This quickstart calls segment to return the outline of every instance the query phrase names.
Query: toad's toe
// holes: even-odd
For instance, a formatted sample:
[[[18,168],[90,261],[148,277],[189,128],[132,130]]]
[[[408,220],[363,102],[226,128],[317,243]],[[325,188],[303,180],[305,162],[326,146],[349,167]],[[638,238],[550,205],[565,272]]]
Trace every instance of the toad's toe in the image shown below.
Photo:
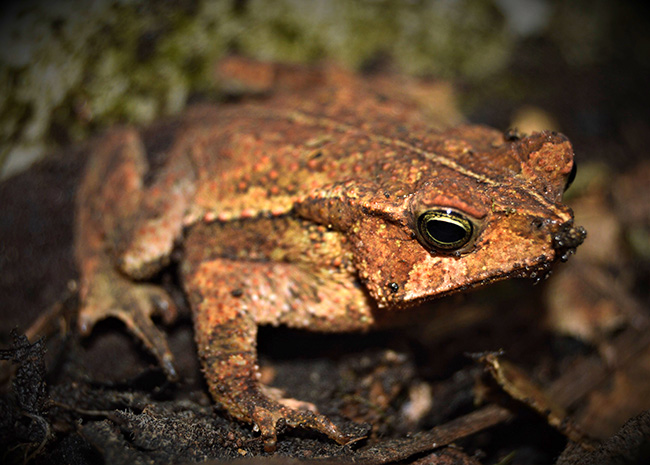
[[[106,318],[112,317],[120,319],[134,335],[140,339],[145,346],[156,358],[163,369],[168,379],[174,380],[178,377],[173,364],[173,357],[169,348],[165,334],[155,325],[151,318],[155,314],[161,315],[164,322],[169,323],[173,321],[176,316],[176,307],[166,292],[161,287],[145,284],[137,284],[127,280],[113,271],[95,276],[82,294],[82,304],[79,312],[78,327],[81,333],[85,335],[89,334],[96,323]]]
[[[284,406],[276,402],[265,399],[261,404],[265,404],[263,407],[258,405],[254,409],[252,416],[253,421],[259,431],[264,444],[265,451],[270,452],[275,451],[277,440],[277,431],[278,427],[281,422],[291,427],[300,427],[317,431],[325,435],[331,439],[342,445],[357,441],[364,438],[345,434],[330,420],[325,416],[309,411],[295,410]]]

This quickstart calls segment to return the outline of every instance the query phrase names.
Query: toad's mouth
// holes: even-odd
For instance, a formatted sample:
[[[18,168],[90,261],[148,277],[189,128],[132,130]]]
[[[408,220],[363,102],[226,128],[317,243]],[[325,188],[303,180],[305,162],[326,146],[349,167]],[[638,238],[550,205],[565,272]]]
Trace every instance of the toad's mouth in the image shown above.
[[[540,263],[517,266],[498,274],[492,274],[461,285],[455,285],[443,290],[440,290],[434,294],[422,295],[413,295],[405,294],[403,300],[395,300],[391,302],[387,302],[377,301],[379,308],[392,308],[398,310],[406,309],[420,305],[430,301],[444,298],[459,293],[470,292],[484,287],[497,282],[513,278],[525,278],[532,279],[535,284],[546,279],[551,275],[554,262],[546,261],[540,258]]]

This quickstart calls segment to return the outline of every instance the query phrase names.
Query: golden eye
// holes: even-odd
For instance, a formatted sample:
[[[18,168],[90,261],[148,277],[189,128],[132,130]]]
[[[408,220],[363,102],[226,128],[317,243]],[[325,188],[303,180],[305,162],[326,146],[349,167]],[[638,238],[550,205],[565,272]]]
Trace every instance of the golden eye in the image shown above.
[[[439,210],[428,210],[418,216],[417,223],[417,233],[421,240],[426,245],[439,250],[451,252],[462,248],[474,237],[474,227],[472,222],[461,214],[448,209],[441,209]]]

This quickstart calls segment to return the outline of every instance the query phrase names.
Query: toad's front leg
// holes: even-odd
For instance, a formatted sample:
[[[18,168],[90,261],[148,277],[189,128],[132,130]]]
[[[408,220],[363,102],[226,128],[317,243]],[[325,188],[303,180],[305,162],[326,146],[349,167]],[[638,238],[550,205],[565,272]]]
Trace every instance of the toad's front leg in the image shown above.
[[[301,427],[318,431],[342,445],[359,438],[346,435],[325,416],[309,411],[294,410],[267,396],[259,382],[256,345],[257,325],[252,313],[254,305],[273,305],[280,314],[283,303],[272,298],[264,302],[260,301],[261,295],[273,295],[272,286],[282,286],[275,275],[278,265],[242,263],[219,259],[201,265],[195,272],[185,276],[185,285],[194,312],[195,334],[199,354],[206,379],[212,395],[230,415],[244,422],[253,423],[260,432],[266,451],[273,451],[276,445],[278,424],[281,420],[290,427]],[[256,296],[250,300],[247,296]]]
[[[80,307],[78,324],[82,333],[89,334],[96,322],[109,317],[120,318],[156,357],[170,379],[176,378],[176,374],[165,335],[156,326],[151,318],[154,313],[160,313],[166,322],[170,322],[177,316],[173,301],[161,287],[135,280],[146,278],[158,272],[169,260],[175,238],[180,235],[187,205],[194,189],[194,176],[183,147],[172,150],[166,164],[157,175],[150,173],[144,144],[137,131],[130,129],[117,129],[105,135],[88,162],[85,176],[77,194],[76,241],[76,258],[80,274]],[[148,186],[144,178],[149,174],[153,179]]]

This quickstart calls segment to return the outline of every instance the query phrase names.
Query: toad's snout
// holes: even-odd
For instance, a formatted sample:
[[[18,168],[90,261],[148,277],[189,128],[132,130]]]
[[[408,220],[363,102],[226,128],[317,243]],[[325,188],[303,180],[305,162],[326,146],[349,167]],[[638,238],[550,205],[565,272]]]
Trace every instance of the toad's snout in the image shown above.
[[[583,227],[574,225],[573,222],[567,222],[561,226],[557,232],[553,236],[553,247],[556,251],[556,255],[563,262],[567,261],[570,255],[574,253],[576,248],[585,240],[587,233]]]

